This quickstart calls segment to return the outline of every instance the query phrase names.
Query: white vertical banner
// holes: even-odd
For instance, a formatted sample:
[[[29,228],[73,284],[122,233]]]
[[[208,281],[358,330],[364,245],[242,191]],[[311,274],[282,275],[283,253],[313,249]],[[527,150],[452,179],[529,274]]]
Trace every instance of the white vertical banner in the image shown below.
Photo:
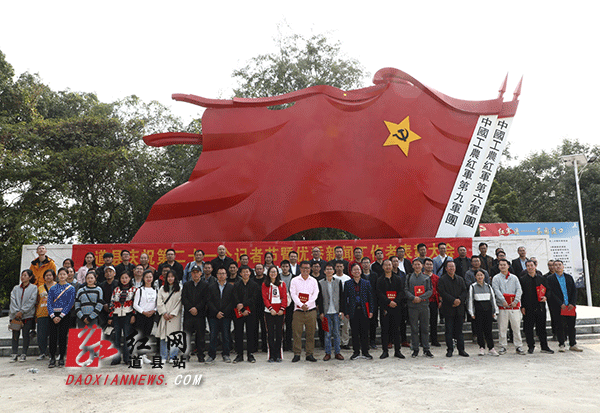
[[[472,202],[473,196],[482,169],[485,163],[486,155],[489,151],[492,144],[492,131],[496,130],[497,118],[497,114],[491,115],[480,115],[477,123],[475,127],[460,170],[456,180],[438,229],[436,237],[455,237],[460,236],[460,231],[465,225],[464,223],[467,216],[467,210]],[[477,227],[475,223],[467,237],[472,237]]]
[[[498,118],[491,132],[488,149],[482,159],[475,174],[471,193],[464,209],[464,215],[459,226],[456,236],[461,237],[470,237],[474,236],[477,228],[497,171],[498,167],[503,151],[507,144],[508,133],[512,124],[513,117]]]

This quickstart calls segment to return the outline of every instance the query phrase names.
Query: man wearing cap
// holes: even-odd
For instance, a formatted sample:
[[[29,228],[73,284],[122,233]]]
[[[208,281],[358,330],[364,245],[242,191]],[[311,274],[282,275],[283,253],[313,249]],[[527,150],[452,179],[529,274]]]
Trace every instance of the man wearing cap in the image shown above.
[[[204,362],[205,331],[206,327],[205,320],[208,295],[208,288],[209,284],[203,279],[201,269],[198,265],[193,265],[190,270],[190,280],[183,285],[181,300],[183,307],[183,327],[187,335],[194,339],[194,346],[199,362]]]
[[[105,298],[103,308],[99,315],[99,320],[101,328],[105,328],[108,324],[110,309],[111,299],[114,289],[118,286],[118,282],[115,278],[115,268],[111,265],[104,267],[104,272],[105,280],[99,284]]]
[[[107,252],[103,254],[103,265],[99,267],[96,269],[97,279],[98,284],[102,283],[106,278],[105,277],[105,270],[108,266],[112,266],[112,264],[114,257],[112,253],[108,252]]]

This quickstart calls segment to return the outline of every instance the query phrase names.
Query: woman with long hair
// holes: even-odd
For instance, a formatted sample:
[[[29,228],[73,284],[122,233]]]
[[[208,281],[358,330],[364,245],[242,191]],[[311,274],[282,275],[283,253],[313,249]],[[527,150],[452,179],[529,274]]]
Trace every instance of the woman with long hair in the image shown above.
[[[173,359],[177,356],[178,348],[176,347],[167,348],[167,337],[171,334],[180,330],[182,313],[181,292],[180,286],[174,271],[170,270],[167,274],[165,283],[158,293],[157,310],[160,315],[160,322],[159,320],[157,335],[160,339],[160,351],[161,357],[164,363]]]
[[[90,252],[87,252],[84,258],[83,266],[79,268],[76,274],[76,278],[78,282],[83,286],[86,282],[86,275],[90,269],[96,269],[96,259],[94,253]]]
[[[85,277],[86,284],[76,291],[75,311],[79,328],[83,328],[86,326],[99,325],[99,315],[103,307],[103,292],[101,288],[96,285],[96,274],[94,269],[90,269]]]
[[[65,363],[68,330],[70,325],[69,313],[74,306],[75,298],[75,287],[67,282],[68,272],[63,266],[57,272],[58,283],[51,288],[48,293],[47,304],[48,311],[51,321],[49,331],[50,344],[49,349],[50,357],[49,368],[56,367],[56,361],[57,343],[58,345],[58,356],[59,354],[58,366],[62,367]]]
[[[157,293],[153,286],[153,273],[150,269],[143,272],[143,285],[137,289],[134,296],[133,307],[136,313],[136,328],[144,338],[150,339],[151,333],[154,326],[155,316],[157,309]],[[145,353],[142,357],[144,363],[148,364],[152,363]]]
[[[112,360],[111,365],[117,365],[121,363],[121,355],[125,364],[129,364],[129,350],[126,339],[132,331],[132,325],[135,321],[133,305],[133,301],[136,290],[128,273],[125,272],[120,275],[118,284],[115,288],[112,295],[108,324],[113,326],[115,331],[115,344],[121,351],[118,357]]]
[[[277,268],[280,273],[281,269],[275,265],[273,253],[267,251],[264,255],[264,271],[268,273],[269,268],[273,266]]]
[[[286,284],[282,281],[277,267],[273,266],[269,268],[267,276],[262,286],[262,296],[265,309],[264,308],[265,323],[267,332],[268,352],[268,362],[282,362],[282,346],[283,326],[285,318],[285,312],[288,300]]]
[[[51,322],[48,311],[47,304],[47,300],[49,291],[56,283],[56,272],[52,269],[47,269],[43,274],[44,283],[38,287],[38,301],[36,311],[37,335],[37,340],[40,353],[38,360],[45,360],[48,355],[48,338],[50,323]]]
[[[15,286],[11,292],[9,316],[10,323],[9,325],[12,330],[12,349],[11,362],[15,362],[18,360],[22,362],[26,361],[26,357],[29,345],[30,337],[30,331],[34,326],[36,305],[38,293],[38,289],[35,283],[35,277],[32,271],[28,269],[21,272],[20,284]],[[23,333],[23,351],[19,358],[18,351],[18,344],[21,332]]]

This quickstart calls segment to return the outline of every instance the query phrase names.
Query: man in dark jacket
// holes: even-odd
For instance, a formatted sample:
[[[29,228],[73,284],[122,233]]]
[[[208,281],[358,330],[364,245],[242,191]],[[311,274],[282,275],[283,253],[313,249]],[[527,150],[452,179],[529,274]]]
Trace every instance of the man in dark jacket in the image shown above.
[[[352,332],[353,354],[350,360],[354,360],[360,357],[360,352],[362,349],[362,356],[367,359],[373,359],[369,352],[369,319],[373,317],[373,310],[374,304],[371,285],[368,281],[361,278],[362,272],[360,266],[355,264],[351,269],[352,279],[347,281],[344,286],[344,304],[346,311],[346,318],[350,320],[350,325]]]
[[[526,273],[521,276],[519,280],[523,291],[521,299],[521,311],[523,315],[523,329],[525,334],[528,347],[528,351],[531,355],[534,351],[535,343],[533,329],[535,328],[539,339],[542,353],[554,353],[548,346],[546,330],[546,304],[547,299],[546,294],[541,292],[547,290],[547,281],[542,276],[537,274],[535,263],[531,260],[526,260]]]
[[[183,273],[184,269],[181,263],[176,260],[176,253],[174,249],[171,248],[166,250],[166,261],[160,264],[157,270],[158,275],[162,274],[163,268],[167,268],[171,269],[175,272],[178,281],[183,281]]]
[[[210,333],[210,342],[207,362],[213,362],[216,356],[217,338],[221,332],[223,349],[222,355],[225,362],[230,363],[230,331],[233,314],[234,302],[233,286],[227,282],[227,270],[222,267],[217,270],[217,283],[209,285],[208,294],[208,310]]]
[[[575,328],[576,320],[575,309],[577,298],[577,290],[572,276],[568,274],[564,273],[564,266],[562,261],[556,260],[554,263],[554,269],[555,273],[548,278],[548,290],[547,292],[549,305],[551,313],[554,314],[556,334],[559,344],[559,352],[565,352],[565,330],[568,337],[571,351],[581,352],[583,350],[576,345],[576,333]]]
[[[459,256],[456,258],[454,260],[456,268],[456,274],[464,278],[466,273],[471,267],[471,260],[467,256],[467,248],[464,246],[459,246],[458,251]]]
[[[447,348],[446,357],[452,357],[454,347],[452,339],[456,339],[456,345],[460,356],[467,357],[469,356],[464,349],[463,325],[465,304],[467,298],[468,292],[463,278],[455,275],[456,268],[454,262],[448,262],[446,268],[446,272],[440,279],[438,283],[438,292],[442,300],[442,305],[441,309],[444,315],[445,321],[445,336]]]
[[[217,257],[211,261],[213,268],[213,274],[216,274],[219,268],[225,268],[227,272],[231,263],[236,262],[232,258],[227,256],[226,253],[227,251],[225,245],[219,245],[217,251]]]
[[[199,363],[204,361],[204,347],[206,323],[205,322],[208,293],[208,283],[204,280],[199,266],[195,265],[191,268],[190,274],[191,279],[184,284],[181,299],[183,307],[183,324],[184,330],[189,336],[194,338],[195,346]]]
[[[389,357],[387,342],[394,343],[395,352],[394,356],[398,358],[405,358],[401,351],[401,345],[399,333],[399,328],[401,317],[401,300],[405,295],[403,283],[398,276],[392,274],[392,265],[390,260],[384,260],[383,264],[384,276],[377,278],[377,293],[381,311],[381,322],[382,352],[380,359]]]
[[[235,329],[235,342],[237,355],[233,363],[235,363],[243,361],[244,330],[244,326],[246,327],[247,349],[247,358],[250,363],[256,363],[255,357],[253,356],[255,340],[257,309],[257,300],[263,297],[257,283],[250,281],[250,268],[243,265],[240,269],[241,280],[234,285],[233,295],[235,308],[234,309],[235,315],[234,319]]]

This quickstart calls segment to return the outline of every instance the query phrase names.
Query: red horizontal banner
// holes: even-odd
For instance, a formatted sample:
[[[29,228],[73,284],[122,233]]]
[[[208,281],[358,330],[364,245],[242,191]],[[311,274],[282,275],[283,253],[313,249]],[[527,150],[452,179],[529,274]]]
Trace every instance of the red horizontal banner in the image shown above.
[[[121,262],[120,253],[123,249],[127,249],[131,254],[131,263],[138,264],[141,253],[148,253],[150,264],[156,268],[159,264],[166,261],[166,249],[173,248],[176,252],[176,260],[184,265],[194,259],[194,250],[201,249],[205,254],[205,262],[217,258],[217,247],[222,244],[227,248],[227,255],[239,262],[240,255],[247,254],[251,265],[264,262],[264,253],[271,252],[277,265],[283,260],[288,258],[289,251],[296,251],[299,256],[299,261],[312,259],[312,248],[318,246],[321,251],[321,258],[327,261],[334,259],[334,250],[336,246],[341,246],[344,250],[343,258],[350,262],[354,260],[353,251],[357,246],[363,249],[363,255],[373,260],[377,249],[382,249],[386,258],[396,254],[396,249],[401,246],[406,249],[406,258],[413,260],[418,254],[417,245],[423,242],[427,247],[427,256],[432,258],[438,255],[437,248],[438,243],[443,242],[447,243],[447,254],[452,257],[457,256],[457,250],[459,246],[466,246],[468,256],[472,256],[472,238],[404,238],[406,239],[340,240],[286,241],[234,242],[221,243],[217,242],[146,244],[79,244],[73,245],[72,257],[78,269],[83,264],[85,255],[89,251],[96,255],[96,265],[103,265],[102,255],[110,251],[114,256],[113,265],[117,265]]]

